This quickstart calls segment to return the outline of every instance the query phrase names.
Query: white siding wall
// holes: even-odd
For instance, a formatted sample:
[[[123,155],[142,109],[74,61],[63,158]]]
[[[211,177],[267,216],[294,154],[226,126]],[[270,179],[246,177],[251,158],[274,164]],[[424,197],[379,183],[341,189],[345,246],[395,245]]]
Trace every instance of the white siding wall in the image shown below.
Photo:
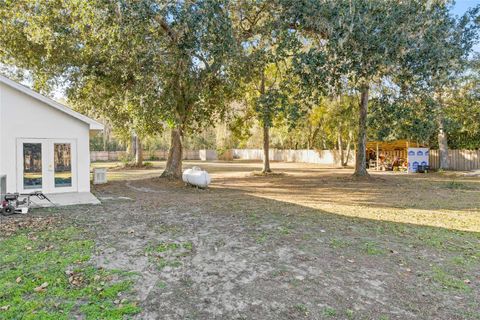
[[[89,125],[10,87],[0,83],[0,172],[7,174],[7,190],[10,192],[18,191],[17,182],[17,174],[16,143],[18,138],[72,139],[77,140],[77,187],[79,192],[86,192],[90,191],[90,181],[89,169],[90,165],[89,148]]]
[[[0,84],[0,175],[2,174],[6,174],[6,173],[3,166],[3,134],[4,136],[3,129],[3,106],[2,102],[3,98],[3,86],[4,85]]]

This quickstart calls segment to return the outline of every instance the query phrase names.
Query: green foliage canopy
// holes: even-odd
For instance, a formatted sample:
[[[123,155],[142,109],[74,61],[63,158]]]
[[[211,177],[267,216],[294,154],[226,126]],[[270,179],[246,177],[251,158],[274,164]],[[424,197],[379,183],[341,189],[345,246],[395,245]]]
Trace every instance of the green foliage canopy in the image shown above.
[[[236,71],[234,61],[237,43],[234,36],[228,11],[229,1],[206,0],[173,2],[157,0],[125,1],[43,1],[22,0],[0,2],[0,18],[2,22],[0,41],[0,62],[32,72],[35,87],[47,91],[55,84],[66,87],[69,99],[80,108],[89,110],[111,120],[114,126],[150,134],[161,131],[164,123],[188,132],[199,130],[205,125],[223,116],[228,102],[234,96],[237,86],[234,75]]]

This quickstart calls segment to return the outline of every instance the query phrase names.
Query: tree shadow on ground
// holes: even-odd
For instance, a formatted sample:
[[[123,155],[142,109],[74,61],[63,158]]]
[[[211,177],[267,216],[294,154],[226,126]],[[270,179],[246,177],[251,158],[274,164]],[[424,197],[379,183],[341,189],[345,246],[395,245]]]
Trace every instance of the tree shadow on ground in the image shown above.
[[[138,180],[128,183],[118,182],[96,188],[96,193],[132,197],[133,201],[110,201],[103,204],[98,215],[101,221],[91,222],[92,216],[82,217],[96,228],[101,241],[114,246],[117,252],[100,261],[118,261],[125,269],[140,262],[126,259],[125,255],[134,257],[144,254],[144,248],[156,242],[192,242],[194,250],[185,260],[183,269],[153,271],[141,263],[138,271],[166,283],[167,290],[155,288],[145,293],[143,317],[157,316],[161,313],[172,318],[183,318],[194,313],[198,318],[315,319],[331,318],[346,319],[353,313],[354,318],[377,319],[384,317],[391,319],[438,318],[464,319],[473,318],[478,307],[480,287],[478,281],[473,280],[480,272],[478,263],[480,248],[480,234],[425,226],[409,223],[383,221],[381,215],[378,219],[351,217],[336,213],[334,202],[329,210],[315,209],[308,205],[268,198],[258,194],[260,187],[246,188],[247,181],[264,181],[248,176],[238,188],[218,182],[210,189],[202,190],[161,179]],[[292,190],[294,196],[298,190]]]
[[[306,177],[298,177],[297,183],[285,181],[284,177],[267,178],[248,176],[235,181],[216,179],[211,189],[201,190],[163,179],[152,179],[114,182],[94,188],[96,196],[108,198],[99,206],[85,206],[42,210],[35,213],[61,215],[65,221],[86,229],[86,234],[93,235],[97,244],[96,261],[99,265],[139,273],[136,288],[142,311],[138,318],[201,319],[300,319],[418,319],[474,319],[480,300],[479,267],[480,237],[479,233],[450,230],[446,228],[421,226],[419,222],[405,223],[385,221],[381,213],[370,218],[347,216],[338,212],[337,200],[332,194],[329,207],[319,209],[299,200],[298,195],[315,191],[318,183]],[[177,253],[165,248],[190,247]],[[151,256],[152,248],[163,248],[159,254]],[[281,200],[272,198],[275,191],[281,195]],[[352,192],[353,187],[343,188],[341,192]],[[339,207],[353,204],[343,200]],[[309,198],[313,202],[318,201],[317,194]]]

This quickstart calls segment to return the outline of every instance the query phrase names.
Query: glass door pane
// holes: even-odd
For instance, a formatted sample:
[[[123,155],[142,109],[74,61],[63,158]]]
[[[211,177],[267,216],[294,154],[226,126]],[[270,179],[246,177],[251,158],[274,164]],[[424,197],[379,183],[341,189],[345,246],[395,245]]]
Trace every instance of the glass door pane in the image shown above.
[[[23,143],[23,181],[24,189],[42,189],[42,143]]]
[[[71,143],[54,143],[54,173],[55,187],[71,187],[72,185],[71,155]]]

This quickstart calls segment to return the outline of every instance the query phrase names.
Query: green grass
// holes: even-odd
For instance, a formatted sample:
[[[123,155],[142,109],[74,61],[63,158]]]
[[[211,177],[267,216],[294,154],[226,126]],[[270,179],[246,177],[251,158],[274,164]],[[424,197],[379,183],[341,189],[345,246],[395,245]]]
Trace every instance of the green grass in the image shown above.
[[[345,248],[349,246],[349,242],[343,239],[335,238],[333,239],[331,239],[329,244],[330,246],[331,247],[335,249],[344,248]]]
[[[305,316],[308,316],[309,312],[308,307],[304,304],[300,303],[295,305],[294,304],[294,309],[299,313]]]
[[[439,267],[434,267],[433,270],[433,274],[432,278],[435,282],[439,284],[445,289],[451,289],[463,291],[471,291],[471,288],[462,280],[452,275],[443,269]]]
[[[270,236],[268,232],[264,231],[259,235],[258,236],[257,235],[255,239],[258,244],[263,244],[268,240]]]
[[[280,226],[278,229],[279,234],[286,236],[291,234],[292,233],[294,229],[290,226]]]
[[[160,253],[175,250],[181,247],[181,245],[177,243],[162,243],[157,246],[153,248],[154,251]]]
[[[259,224],[261,222],[261,218],[258,214],[254,213],[250,213],[248,216],[248,218],[250,222],[251,223],[255,225]]]
[[[329,307],[325,307],[323,311],[323,315],[326,317],[335,317],[337,315],[337,311],[333,308]]]
[[[454,265],[467,268],[475,265],[479,263],[480,261],[480,252],[472,252],[474,253],[470,253],[459,256],[452,257],[449,262]]]
[[[135,303],[123,299],[131,289],[132,283],[128,276],[121,272],[96,268],[89,262],[94,249],[94,242],[83,239],[81,230],[73,228],[69,228],[61,230],[50,231],[24,232],[18,233],[0,242],[0,266],[0,319],[69,319],[79,317],[90,319],[123,319],[127,316],[137,314],[139,310]]]
[[[349,320],[354,319],[354,314],[355,314],[353,310],[349,309],[348,308],[345,312],[345,315]]]
[[[368,241],[363,244],[362,248],[365,253],[369,255],[380,255],[385,253],[385,251],[378,246],[375,242]]]
[[[449,189],[458,190],[468,190],[472,188],[468,185],[464,183],[453,180],[451,181],[450,181],[445,184],[445,188]]]
[[[158,244],[148,246],[145,251],[149,258],[150,262],[154,263],[160,271],[161,270],[167,267],[176,268],[182,266],[181,258],[188,255],[192,252],[193,248],[193,242],[183,242],[179,243],[175,242],[163,242]]]

